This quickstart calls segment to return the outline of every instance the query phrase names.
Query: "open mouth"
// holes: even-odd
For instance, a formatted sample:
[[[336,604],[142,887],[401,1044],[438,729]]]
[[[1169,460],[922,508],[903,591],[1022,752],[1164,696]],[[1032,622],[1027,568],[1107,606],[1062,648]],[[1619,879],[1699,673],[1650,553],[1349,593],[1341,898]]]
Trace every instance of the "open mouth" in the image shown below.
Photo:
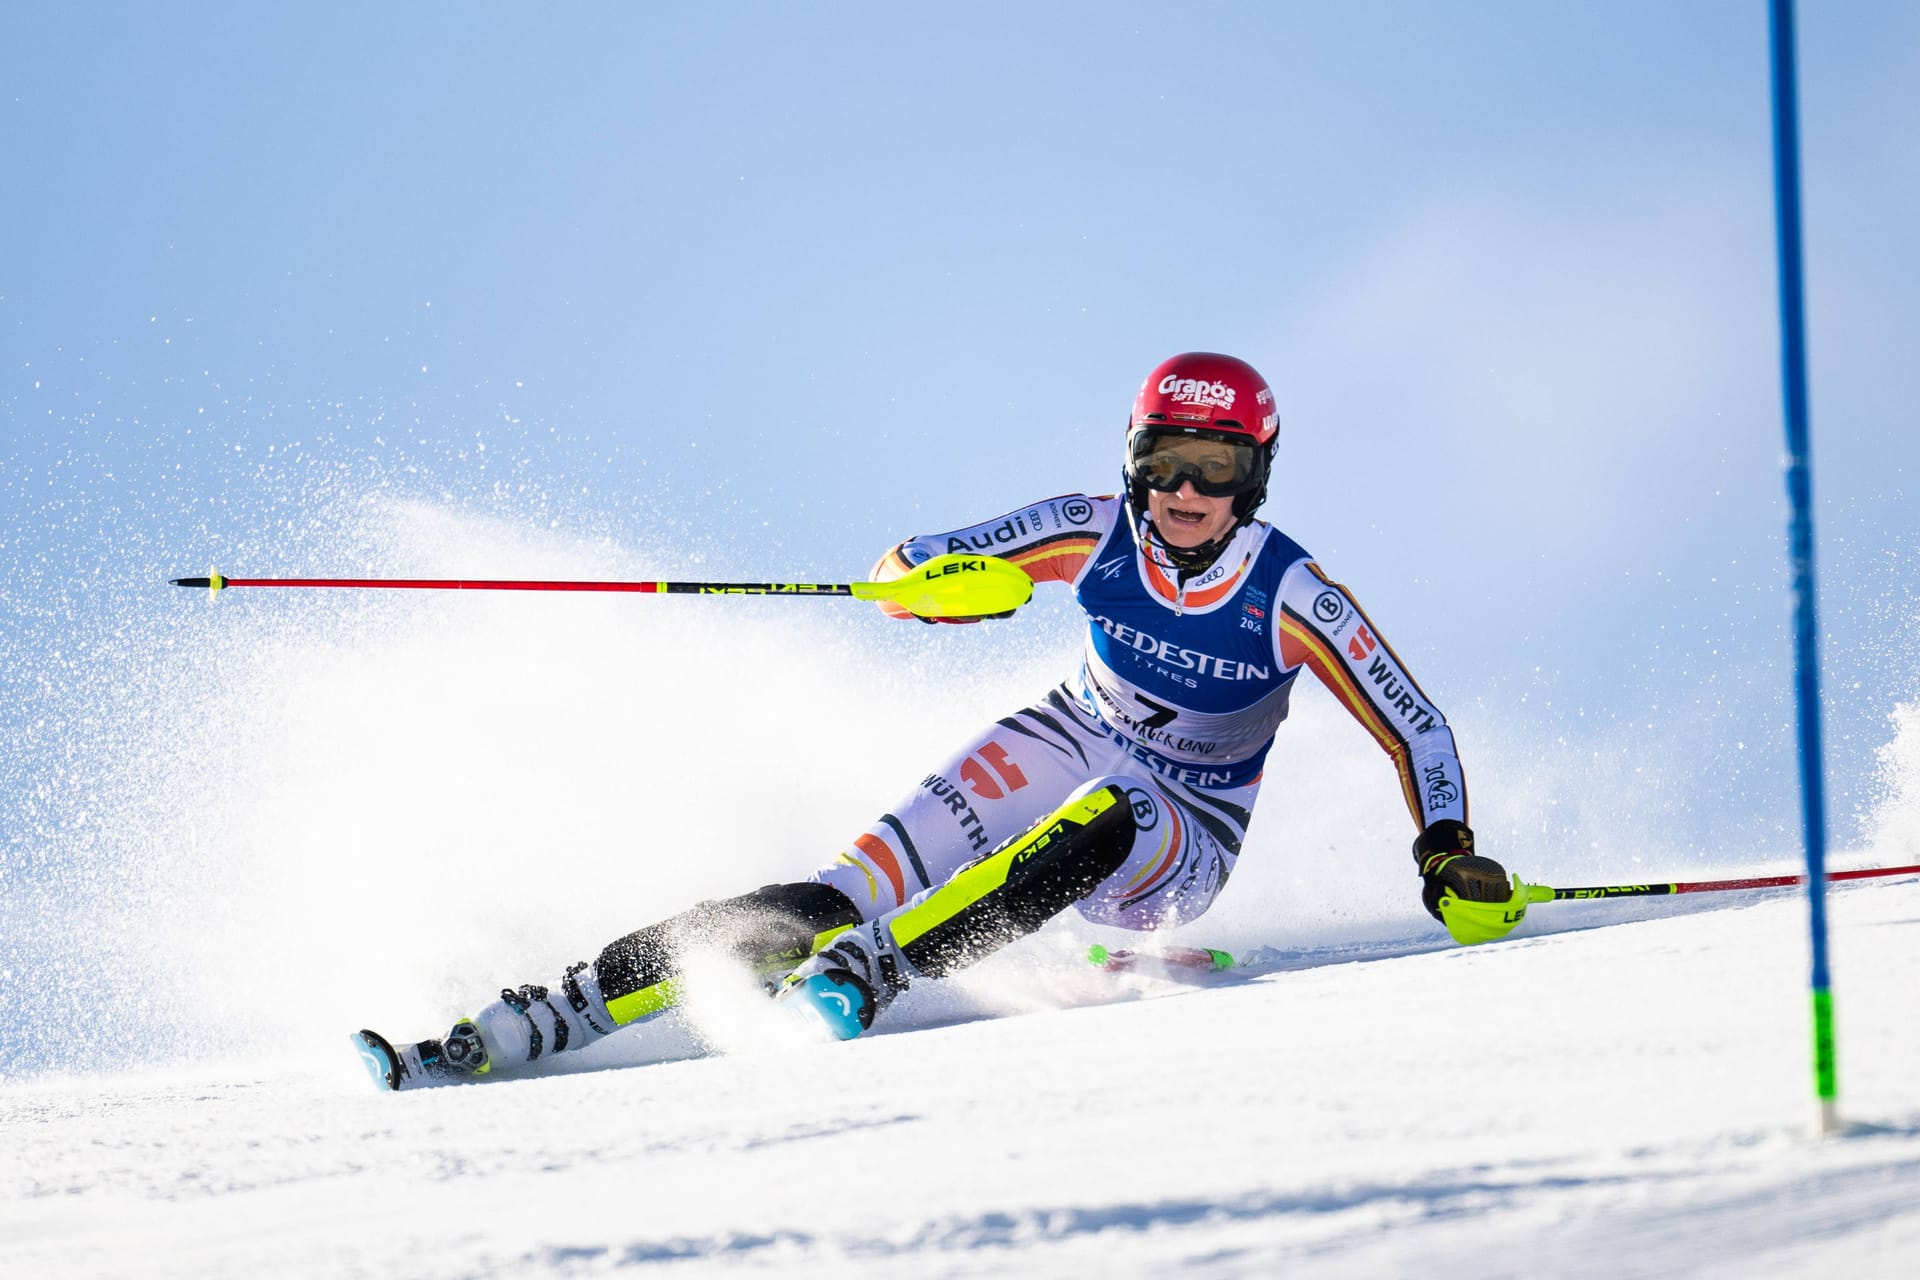
[[[1197,528],[1204,525],[1210,517],[1208,512],[1191,510],[1169,505],[1166,509],[1166,514],[1169,525],[1179,527]]]

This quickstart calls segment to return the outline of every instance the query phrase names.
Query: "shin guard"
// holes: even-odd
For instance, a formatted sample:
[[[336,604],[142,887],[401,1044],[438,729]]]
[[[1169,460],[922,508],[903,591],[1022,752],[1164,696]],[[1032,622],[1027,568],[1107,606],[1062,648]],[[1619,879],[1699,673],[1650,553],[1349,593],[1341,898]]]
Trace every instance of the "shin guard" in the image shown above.
[[[960,870],[951,879],[883,918],[881,924],[915,971],[934,978],[966,966],[1043,925],[1047,920],[1090,893],[1124,864],[1132,848],[1136,826],[1129,802],[1119,786],[1110,785],[1071,800],[1014,841]]]

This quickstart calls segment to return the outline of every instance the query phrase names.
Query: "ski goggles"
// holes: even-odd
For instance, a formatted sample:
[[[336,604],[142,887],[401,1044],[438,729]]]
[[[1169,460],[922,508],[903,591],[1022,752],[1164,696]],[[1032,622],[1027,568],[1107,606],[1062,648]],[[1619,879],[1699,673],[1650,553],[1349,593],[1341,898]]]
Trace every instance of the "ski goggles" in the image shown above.
[[[1215,437],[1142,431],[1134,435],[1130,448],[1130,473],[1155,491],[1176,492],[1185,481],[1191,481],[1196,492],[1207,497],[1232,496],[1256,487],[1262,480],[1259,453],[1255,445]]]

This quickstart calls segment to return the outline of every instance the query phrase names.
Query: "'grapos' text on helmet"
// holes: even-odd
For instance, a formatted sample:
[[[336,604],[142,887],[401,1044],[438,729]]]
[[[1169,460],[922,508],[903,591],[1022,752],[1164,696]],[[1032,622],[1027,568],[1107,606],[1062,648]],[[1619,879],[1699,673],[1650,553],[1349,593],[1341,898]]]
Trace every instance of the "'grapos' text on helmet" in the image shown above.
[[[1235,390],[1222,381],[1203,381],[1170,373],[1159,382],[1157,389],[1160,394],[1171,395],[1176,403],[1189,403],[1231,410],[1235,397]]]

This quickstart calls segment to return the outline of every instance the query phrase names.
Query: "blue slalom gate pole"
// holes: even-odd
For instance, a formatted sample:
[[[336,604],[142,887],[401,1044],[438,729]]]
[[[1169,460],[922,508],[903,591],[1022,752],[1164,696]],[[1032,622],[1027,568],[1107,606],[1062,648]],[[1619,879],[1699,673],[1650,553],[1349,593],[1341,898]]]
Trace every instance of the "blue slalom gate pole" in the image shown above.
[[[1783,380],[1787,452],[1786,483],[1791,506],[1789,550],[1795,643],[1795,680],[1811,947],[1811,984],[1818,1129],[1823,1134],[1837,1131],[1837,1074],[1828,955],[1825,892],[1826,823],[1820,705],[1804,319],[1794,26],[1792,0],[1770,0],[1773,129]]]

